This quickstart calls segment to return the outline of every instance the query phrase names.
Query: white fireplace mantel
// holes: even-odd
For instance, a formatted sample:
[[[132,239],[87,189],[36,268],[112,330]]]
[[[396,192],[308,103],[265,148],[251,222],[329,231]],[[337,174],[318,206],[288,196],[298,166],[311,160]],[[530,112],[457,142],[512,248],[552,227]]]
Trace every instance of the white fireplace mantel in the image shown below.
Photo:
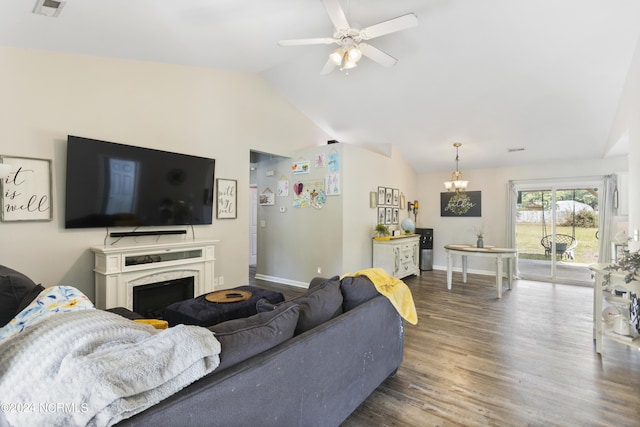
[[[94,270],[96,298],[95,304],[97,308],[102,309],[117,307],[123,307],[133,310],[133,288],[137,286],[186,277],[194,277],[194,297],[214,291],[214,277],[215,245],[219,240],[194,240],[167,243],[147,244],[124,246],[103,246],[90,248],[94,252],[95,262]]]

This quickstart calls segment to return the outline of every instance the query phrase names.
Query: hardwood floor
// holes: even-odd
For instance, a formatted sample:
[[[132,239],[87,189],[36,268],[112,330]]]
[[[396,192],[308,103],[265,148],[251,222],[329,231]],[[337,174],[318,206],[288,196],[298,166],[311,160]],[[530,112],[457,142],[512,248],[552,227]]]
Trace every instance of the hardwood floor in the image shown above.
[[[417,326],[405,323],[405,347],[404,360],[395,377],[388,378],[344,423],[342,427],[380,426],[640,426],[640,351],[606,340],[602,358],[595,351],[592,336],[592,304],[593,292],[592,288],[530,281],[516,281],[512,291],[504,291],[502,300],[496,299],[494,277],[469,274],[469,283],[463,285],[460,273],[454,273],[453,290],[446,290],[446,272],[434,271],[404,279],[413,292],[419,319]],[[289,298],[300,293],[300,289],[260,281],[257,286],[276,288]]]

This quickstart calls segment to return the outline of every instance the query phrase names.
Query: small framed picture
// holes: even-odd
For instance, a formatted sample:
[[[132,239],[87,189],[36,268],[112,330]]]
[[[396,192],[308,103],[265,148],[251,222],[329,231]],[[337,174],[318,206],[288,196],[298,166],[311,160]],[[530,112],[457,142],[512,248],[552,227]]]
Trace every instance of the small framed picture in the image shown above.
[[[220,179],[216,179],[217,189],[216,208],[216,219],[233,219],[237,218],[237,180],[218,178]]]
[[[393,208],[392,220],[392,224],[396,225],[399,224],[399,208]]]
[[[393,208],[390,207],[386,207],[385,210],[385,225],[391,225],[393,222]]]
[[[377,223],[380,224],[385,224],[385,208],[383,207],[378,207],[378,215]]]
[[[275,193],[273,192],[268,188],[266,188],[259,196],[259,205],[264,206],[268,206],[275,205]]]
[[[611,252],[612,262],[616,262],[623,257],[628,250],[628,246],[626,242],[612,242],[611,245],[612,249]]]
[[[378,197],[377,204],[378,206],[382,206],[385,205],[386,197],[386,188],[384,187],[378,187]]]
[[[393,204],[393,189],[391,188],[386,188],[385,199],[385,205],[390,206]]]
[[[377,206],[377,200],[378,202],[377,194],[375,191],[371,191],[373,192],[370,192],[370,208],[376,208]]]
[[[306,160],[300,160],[302,161],[298,161],[292,162],[291,167],[292,174],[304,174],[309,173],[310,169],[310,162]]]
[[[45,159],[5,156],[0,156],[0,163],[11,165],[11,173],[0,181],[2,190],[0,194],[2,203],[1,220],[5,222],[16,221],[50,221],[52,217],[52,207],[51,160]]]
[[[392,192],[392,205],[395,206],[399,206],[399,193],[400,195],[399,189],[393,189]]]

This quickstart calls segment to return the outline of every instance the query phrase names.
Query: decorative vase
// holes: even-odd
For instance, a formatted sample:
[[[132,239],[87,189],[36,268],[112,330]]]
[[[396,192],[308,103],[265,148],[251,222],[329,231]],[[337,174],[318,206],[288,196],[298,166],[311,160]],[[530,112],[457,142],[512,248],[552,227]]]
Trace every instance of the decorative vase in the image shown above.
[[[483,242],[483,238],[478,238],[477,243],[477,248],[483,248],[484,246]]]

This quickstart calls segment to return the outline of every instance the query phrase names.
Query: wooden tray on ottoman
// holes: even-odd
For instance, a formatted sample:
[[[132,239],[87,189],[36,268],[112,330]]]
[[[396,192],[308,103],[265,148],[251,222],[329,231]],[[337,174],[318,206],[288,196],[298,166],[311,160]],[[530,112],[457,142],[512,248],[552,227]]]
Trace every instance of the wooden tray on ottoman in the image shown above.
[[[217,303],[228,303],[244,301],[249,299],[252,295],[251,291],[241,290],[232,290],[227,290],[215,291],[210,293],[206,295],[205,299],[210,302]]]

